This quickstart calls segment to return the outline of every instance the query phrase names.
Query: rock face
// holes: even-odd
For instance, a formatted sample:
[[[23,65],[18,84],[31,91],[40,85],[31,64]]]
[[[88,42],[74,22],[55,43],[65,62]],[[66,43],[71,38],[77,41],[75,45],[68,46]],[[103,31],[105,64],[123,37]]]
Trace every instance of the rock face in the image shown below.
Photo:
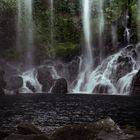
[[[106,94],[109,93],[110,88],[109,85],[97,84],[94,89],[93,92],[94,93]]]
[[[76,78],[78,74],[79,70],[80,58],[79,57],[75,57],[75,59],[68,64],[68,70],[70,74],[69,79],[70,82],[73,82]]]
[[[50,71],[49,70],[46,66],[44,66],[39,68],[38,69],[38,74],[37,78],[39,82],[42,86],[43,93],[44,92],[48,92],[52,86],[54,82],[53,78]]]
[[[88,124],[74,125],[64,127],[57,130],[56,131],[53,135],[54,140],[121,140],[121,138],[125,139],[126,140],[131,140],[128,138],[132,138],[129,136],[124,134],[122,130],[118,127],[112,119],[108,118],[108,119],[101,120],[97,122],[92,124]]]
[[[51,92],[55,94],[64,94],[68,93],[68,90],[67,81],[63,78],[56,80],[53,87]]]
[[[19,134],[26,135],[37,134],[41,134],[41,131],[33,125],[31,124],[25,123],[23,124],[19,124],[17,127],[17,133]]]
[[[134,77],[132,81],[130,92],[130,95],[134,95],[138,96],[136,95],[140,96],[140,69],[138,72]]]
[[[29,80],[28,82],[27,80],[26,85],[32,92],[36,92],[36,90],[34,86],[33,86]]]
[[[118,83],[116,82],[122,77],[128,73],[130,73],[133,69],[133,62],[132,58],[128,56],[122,56],[124,55],[120,56],[119,55],[118,59],[116,63],[117,65],[116,64],[116,69],[113,74],[115,81],[114,83]]]
[[[107,118],[96,122],[95,123],[85,124],[78,124],[65,126],[61,128],[56,129],[53,133],[48,135],[46,134],[41,134],[40,130],[38,130],[35,126],[28,124],[22,124],[18,125],[16,134],[6,135],[4,135],[4,140],[139,140],[140,138],[139,132],[133,132],[129,130],[124,130],[126,131],[121,130],[118,126],[111,118]]]
[[[7,89],[12,90],[16,90],[22,87],[23,85],[23,81],[22,77],[18,76],[12,76],[12,78],[11,76],[7,82]]]

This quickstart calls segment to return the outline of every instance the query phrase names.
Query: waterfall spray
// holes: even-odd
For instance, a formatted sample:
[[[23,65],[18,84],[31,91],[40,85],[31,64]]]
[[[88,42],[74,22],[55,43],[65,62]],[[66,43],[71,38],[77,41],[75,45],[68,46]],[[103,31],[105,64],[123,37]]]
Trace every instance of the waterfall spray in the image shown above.
[[[104,13],[103,9],[104,5],[104,1],[103,0],[99,0],[98,3],[99,8],[98,9],[99,15],[99,19],[98,24],[99,22],[98,26],[99,24],[99,42],[100,52],[101,50],[100,55],[100,62],[103,60],[104,56],[104,50],[103,46],[104,48],[103,43],[103,38],[104,24],[105,20],[104,22],[105,18],[104,20]]]
[[[18,10],[16,11],[18,11],[17,16],[18,14],[17,27],[17,49],[20,53],[21,52],[25,51],[26,53],[25,62],[27,67],[31,67],[31,66],[33,63],[33,56],[34,44],[33,44],[34,42],[33,37],[34,39],[33,34],[33,22],[32,5],[32,0],[27,0],[21,1],[23,0],[18,0],[17,3]]]
[[[85,51],[84,57],[84,61],[85,65],[87,68],[88,69],[90,69],[91,68],[93,63],[92,56],[91,40],[91,26],[90,28],[91,21],[90,23],[91,19],[91,9],[90,2],[92,1],[88,0],[82,0],[83,12],[83,25],[85,40],[85,46],[86,46],[84,51]]]

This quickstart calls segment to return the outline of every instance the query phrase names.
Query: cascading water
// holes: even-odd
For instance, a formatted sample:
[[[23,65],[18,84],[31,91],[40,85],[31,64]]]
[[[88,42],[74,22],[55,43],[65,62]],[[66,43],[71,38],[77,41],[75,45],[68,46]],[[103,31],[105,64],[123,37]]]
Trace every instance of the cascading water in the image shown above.
[[[17,17],[18,15],[17,20],[18,18],[17,23],[17,50],[21,53],[25,51],[26,52],[25,63],[27,67],[31,67],[33,63],[33,57],[34,43],[33,28],[33,24],[32,3],[33,3],[32,0],[17,0],[17,9],[18,7],[17,12],[18,10]]]
[[[129,93],[132,80],[137,71],[136,68],[136,62],[132,56],[131,51],[132,50],[128,51],[126,47],[118,53],[109,57],[102,62],[102,64],[97,67],[91,74],[87,83],[86,91],[90,92],[91,93],[115,94],[118,93],[123,94],[127,94]]]
[[[103,44],[104,46],[103,41],[104,43],[103,38],[104,24],[105,24],[104,13],[103,9],[104,5],[104,1],[103,0],[99,0],[98,3],[98,10],[99,16],[98,14],[99,19],[98,23],[99,27],[99,42],[100,52],[101,50],[100,55],[100,62],[103,60],[104,56],[104,48]]]
[[[83,56],[82,61],[82,65],[79,72],[78,81],[76,85],[73,90],[73,92],[78,93],[84,91],[85,91],[85,87],[84,86],[87,81],[90,74],[92,70],[93,64],[92,48],[91,41],[91,29],[90,25],[91,17],[91,0],[82,0],[82,4],[83,12],[82,16],[83,18],[83,25],[85,40],[85,44]]]
[[[18,10],[17,17],[18,15],[17,20],[17,49],[20,55],[21,54],[24,52],[25,52],[25,58],[24,56],[25,62],[25,67],[27,68],[31,68],[33,67],[34,59],[33,53],[34,49],[34,42],[33,23],[33,9],[32,4],[33,6],[33,1],[31,0],[17,0],[17,12]],[[33,85],[36,91],[37,92],[41,92],[41,87],[38,82],[35,75],[35,70],[28,71],[23,73],[21,76],[23,79],[23,84],[24,82],[21,92],[25,93],[30,92],[28,93],[33,92],[27,87],[27,83],[31,84],[32,87]]]
[[[42,92],[42,87],[40,83],[38,82],[37,75],[37,70],[36,69],[33,69],[29,70],[23,73],[21,76],[23,79],[23,86],[20,91],[22,93],[31,93],[35,92],[40,93]],[[28,87],[27,83],[29,83],[31,88],[32,86],[33,88],[33,90],[32,90]]]
[[[109,57],[103,61],[103,57],[104,51],[102,50],[103,44],[103,35],[105,22],[103,8],[104,8],[104,4],[102,0],[96,1],[98,0],[82,0],[82,7],[83,29],[84,33],[85,41],[83,52],[83,54],[80,58],[79,68],[79,72],[76,85],[75,82],[70,83],[68,75],[71,75],[68,72],[68,67],[64,66],[63,70],[58,70],[56,65],[53,62],[53,65],[46,65],[50,72],[53,79],[56,80],[63,77],[72,85],[72,93],[85,93],[120,94],[127,95],[130,91],[131,84],[134,77],[138,71],[136,68],[136,61],[133,57],[132,53],[134,48],[129,46],[123,49],[119,52]],[[28,53],[26,59],[30,60],[30,64],[32,63],[33,53],[33,28],[32,5],[32,0],[25,0],[24,2],[20,0],[18,3],[18,11],[17,34],[17,48],[20,52],[22,48],[22,38],[23,34],[26,35],[25,39],[25,45],[24,45],[27,49]],[[97,22],[99,39],[100,59],[101,64],[93,71],[93,66],[94,66],[91,34],[91,13],[93,4],[96,5],[97,14],[98,14],[98,18]],[[21,76],[23,78],[24,84],[20,92],[42,92],[42,87],[38,81],[37,76],[37,70],[33,69],[23,73]],[[124,35],[128,45],[130,41],[130,35],[128,27],[128,23],[129,17],[127,9],[124,19],[123,24],[125,31]],[[54,1],[50,0],[51,20],[51,45],[53,46],[53,38],[54,30],[53,32],[54,20]],[[114,45],[117,41],[117,27],[113,23],[112,28],[112,41]],[[53,87],[53,85],[49,90],[50,93]],[[114,0],[110,0],[111,5]],[[32,87],[30,89],[26,86]],[[20,29],[24,29],[24,31]],[[73,88],[73,84],[75,84]],[[30,90],[32,89],[35,91]]]

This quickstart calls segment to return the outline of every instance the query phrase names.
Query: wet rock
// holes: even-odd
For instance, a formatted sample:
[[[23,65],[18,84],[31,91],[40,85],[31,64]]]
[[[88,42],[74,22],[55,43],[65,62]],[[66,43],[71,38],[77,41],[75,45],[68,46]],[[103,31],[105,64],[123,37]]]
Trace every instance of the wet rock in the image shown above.
[[[68,93],[68,90],[67,81],[63,78],[56,80],[53,87],[51,92],[55,94],[64,94]]]
[[[68,65],[68,70],[70,74],[69,77],[70,82],[74,81],[76,78],[78,74],[79,70],[80,58],[79,57],[75,57],[73,61],[71,61]]]
[[[0,95],[4,95],[5,93],[4,94],[4,89],[6,85],[6,83],[4,79],[5,72],[4,71],[0,69]]]
[[[66,126],[57,130],[56,131],[53,135],[52,138],[53,136],[54,140],[94,140],[95,137],[96,139],[96,133],[97,133],[93,126],[91,125],[92,126],[88,125],[84,125],[82,124],[80,125],[76,125]]]
[[[44,92],[48,92],[53,85],[54,81],[50,71],[49,70],[46,66],[45,66],[38,68],[38,73],[37,78],[39,82],[42,86],[43,93]]]
[[[119,79],[125,75],[129,73],[133,70],[134,64],[134,63],[131,57],[129,56],[125,56],[121,55],[123,56],[119,56],[117,60],[115,67],[114,65],[114,70],[112,74],[114,78],[113,79],[113,83],[116,84]]]
[[[23,85],[23,80],[21,76],[12,76],[12,78],[11,76],[7,82],[7,87],[6,88],[10,90],[16,90],[22,87]]]
[[[106,118],[108,119],[104,119],[92,124],[86,124],[74,125],[66,126],[57,130],[56,131],[53,135],[53,138],[56,140],[121,140],[121,138],[125,139],[126,140],[131,137],[125,135],[123,132],[115,123],[111,118]]]
[[[109,85],[97,84],[94,89],[93,92],[94,93],[98,93],[105,94],[110,93],[110,89]]]
[[[21,135],[17,134],[13,134],[4,139],[5,140],[51,140],[45,135]]]
[[[107,132],[115,132],[117,134],[122,134],[123,132],[119,127],[111,118],[106,118],[108,119],[103,119],[98,121],[94,124],[96,129],[101,130],[103,130]]]
[[[130,95],[135,95],[138,96],[136,95],[140,96],[140,69],[138,72],[133,78],[130,91]]]
[[[41,131],[33,125],[32,124],[24,123],[23,124],[19,124],[17,127],[17,133],[19,134],[26,135],[37,134],[41,134]]]
[[[26,85],[32,92],[36,92],[36,90],[34,86],[33,86],[29,80],[28,82],[27,80]]]

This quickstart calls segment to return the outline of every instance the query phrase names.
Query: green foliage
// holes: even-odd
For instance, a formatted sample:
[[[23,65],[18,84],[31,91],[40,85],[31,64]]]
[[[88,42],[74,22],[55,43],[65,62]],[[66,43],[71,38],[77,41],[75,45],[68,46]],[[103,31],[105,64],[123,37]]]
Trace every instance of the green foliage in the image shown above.
[[[51,22],[51,17],[50,0],[34,0],[34,20],[35,26],[34,31],[35,29],[35,41],[36,51],[40,55],[54,56],[64,58],[73,56],[80,52],[80,42],[84,39],[83,35],[81,10],[81,1],[77,0],[54,0],[54,8],[53,15],[54,13],[53,26]],[[140,31],[139,34],[136,28],[140,22],[140,17],[138,13],[138,0],[112,0],[112,2],[109,0],[105,0],[104,11],[106,28],[111,27],[111,24],[117,23],[118,29],[118,37],[120,42],[123,42],[124,28],[122,25],[122,18],[124,14],[127,7],[131,12],[131,21],[130,25],[132,42],[137,43],[137,33],[140,38]],[[14,52],[15,48],[16,41],[16,27],[15,18],[17,14],[17,10],[16,5],[17,0],[0,0],[0,30],[3,34],[0,34],[0,52],[3,52],[9,54],[10,52]],[[94,31],[93,38],[97,35],[99,18],[97,15],[97,8],[95,0],[92,16],[92,21],[91,26]],[[53,32],[53,35],[50,34]]]
[[[2,10],[6,10],[7,9],[8,11],[9,7],[11,9],[16,7],[16,0],[1,0],[0,3],[0,9]]]
[[[111,23],[116,22],[119,18],[120,20],[120,18],[123,14],[125,8],[124,8],[126,4],[126,1],[118,0],[113,0],[115,1],[111,1],[113,2],[108,5],[107,6],[105,10],[105,15],[108,22]]]
[[[51,51],[54,51],[56,55],[56,57],[64,58],[67,59],[67,58],[70,59],[77,54],[80,50],[80,46],[78,44],[74,44],[71,42],[67,42],[63,43],[60,43],[56,44],[53,50]]]

